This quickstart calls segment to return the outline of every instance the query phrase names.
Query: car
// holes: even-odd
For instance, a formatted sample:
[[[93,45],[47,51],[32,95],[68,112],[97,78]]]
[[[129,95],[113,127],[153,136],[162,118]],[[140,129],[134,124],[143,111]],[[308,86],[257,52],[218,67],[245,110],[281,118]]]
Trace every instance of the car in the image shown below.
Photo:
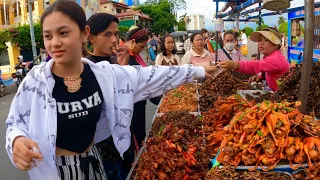
[[[185,53],[184,46],[184,42],[186,38],[187,34],[187,32],[185,31],[178,31],[174,32],[170,33],[170,34],[173,38],[175,42],[175,46],[178,54],[182,53],[181,54]]]

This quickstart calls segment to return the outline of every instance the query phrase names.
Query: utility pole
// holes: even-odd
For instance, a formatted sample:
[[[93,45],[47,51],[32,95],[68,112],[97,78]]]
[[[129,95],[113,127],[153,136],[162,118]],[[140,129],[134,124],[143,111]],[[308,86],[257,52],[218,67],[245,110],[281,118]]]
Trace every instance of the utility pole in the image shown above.
[[[28,0],[28,8],[30,23],[30,30],[31,40],[32,48],[33,56],[33,60],[36,60],[37,58],[36,44],[35,39],[34,30],[33,19],[32,10],[33,2],[35,1],[31,0]]]
[[[5,25],[5,29],[7,26],[7,15],[6,11],[7,13],[6,8],[6,0],[2,1],[4,2],[4,17]]]

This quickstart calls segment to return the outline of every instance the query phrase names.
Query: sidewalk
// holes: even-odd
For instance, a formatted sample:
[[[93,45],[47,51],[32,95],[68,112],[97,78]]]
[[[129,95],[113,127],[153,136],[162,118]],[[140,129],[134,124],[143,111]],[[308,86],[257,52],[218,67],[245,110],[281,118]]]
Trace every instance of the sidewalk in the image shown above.
[[[18,88],[16,88],[18,87],[14,84],[10,85],[6,85],[5,88],[5,93],[3,94],[7,95],[11,94],[16,93]],[[0,100],[1,102],[1,97]]]

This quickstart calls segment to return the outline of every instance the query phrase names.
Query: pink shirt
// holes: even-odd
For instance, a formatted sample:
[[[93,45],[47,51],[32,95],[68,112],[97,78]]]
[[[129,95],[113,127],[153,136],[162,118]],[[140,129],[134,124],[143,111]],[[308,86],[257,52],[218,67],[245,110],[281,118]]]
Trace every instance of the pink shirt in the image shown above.
[[[200,55],[196,53],[193,49],[188,50],[181,60],[182,64],[192,64],[196,66],[208,66],[212,65],[213,59],[213,55],[208,51],[204,49],[203,53]]]
[[[278,86],[276,80],[278,79],[290,69],[290,65],[286,59],[281,53],[279,50],[275,51],[269,55],[264,57],[263,60],[257,61],[240,61],[239,63],[240,67],[237,71],[242,73],[249,74],[257,74],[261,72],[265,72],[266,74],[266,80],[269,87],[274,91],[278,90]]]

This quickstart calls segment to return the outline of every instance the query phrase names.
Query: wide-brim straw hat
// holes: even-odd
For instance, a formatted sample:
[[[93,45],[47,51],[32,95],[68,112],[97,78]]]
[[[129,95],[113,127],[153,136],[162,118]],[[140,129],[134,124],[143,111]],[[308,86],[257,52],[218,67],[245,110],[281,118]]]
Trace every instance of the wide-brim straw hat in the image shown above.
[[[280,45],[281,43],[282,35],[275,30],[271,28],[265,28],[261,31],[254,32],[250,35],[250,39],[255,42],[259,42],[261,38],[261,36],[263,36],[273,43],[273,44]]]

